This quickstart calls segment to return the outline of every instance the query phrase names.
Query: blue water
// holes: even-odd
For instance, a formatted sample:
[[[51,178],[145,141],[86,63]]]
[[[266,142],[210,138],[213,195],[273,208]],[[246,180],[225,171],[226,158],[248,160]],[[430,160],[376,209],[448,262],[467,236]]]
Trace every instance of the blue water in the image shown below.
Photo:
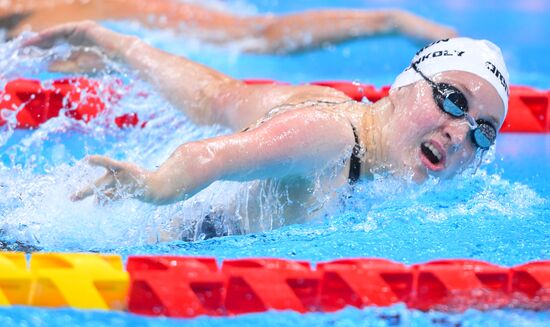
[[[297,1],[255,0],[253,1],[238,1],[238,11],[248,13],[292,13],[304,10],[319,8],[355,8],[370,9],[397,8],[407,10],[432,20],[454,27],[460,35],[476,38],[489,39],[501,47],[511,76],[511,84],[529,85],[545,89],[550,88],[550,81],[547,76],[550,71],[550,61],[546,59],[550,54],[550,49],[545,36],[550,35],[550,26],[548,18],[550,4],[545,0],[516,1],[512,0],[462,1],[447,0],[443,1],[431,0],[421,2],[408,0],[317,0]],[[108,25],[116,29],[146,37],[150,43],[173,52],[184,54],[198,61],[221,70],[232,76],[243,78],[270,78],[297,83],[328,79],[359,80],[377,85],[386,85],[393,82],[393,78],[407,66],[414,53],[425,44],[392,35],[354,41],[336,46],[327,46],[321,49],[290,56],[260,56],[250,55],[232,56],[225,50],[210,49],[211,55],[205,55],[202,47],[197,47],[193,44],[181,45],[186,42],[174,42],[173,37],[145,32],[140,29],[133,29],[127,25],[109,22]],[[235,7],[229,6],[231,11]]]
[[[133,201],[99,206],[90,201],[75,204],[68,201],[68,195],[100,171],[86,167],[80,160],[87,154],[99,153],[153,167],[183,142],[228,132],[216,127],[208,128],[192,125],[145,85],[137,82],[122,101],[111,108],[116,114],[135,111],[150,122],[146,127],[122,130],[97,122],[86,125],[55,118],[37,131],[0,130],[0,227],[10,230],[13,238],[36,243],[45,250],[68,251],[98,250],[123,254],[172,254],[213,256],[219,259],[245,257],[278,257],[316,262],[345,257],[382,257],[411,264],[439,258],[474,258],[508,266],[530,261],[550,258],[550,137],[545,135],[501,134],[495,152],[490,154],[491,161],[474,175],[467,174],[446,182],[431,181],[419,187],[404,187],[395,181],[377,181],[359,185],[346,204],[318,221],[250,235],[225,237],[190,243],[176,242],[147,245],[147,227],[162,225],[166,217],[183,209],[179,205],[157,208]],[[316,1],[252,1],[229,4],[228,10],[281,13],[321,7],[354,7],[365,8],[398,7],[456,27],[460,34],[494,41],[501,46],[512,76],[512,83],[550,89],[550,46],[543,36],[550,35],[550,4],[543,1],[486,1],[480,4],[469,1],[427,1],[420,4],[410,1]],[[192,42],[165,32],[146,30],[138,26],[119,22],[105,22],[111,28],[145,37],[150,43],[171,52],[184,55],[239,78],[269,78],[296,83],[318,80],[355,80],[380,86],[390,84],[421,45],[398,36],[383,36],[367,40],[358,40],[290,56],[266,56],[244,55]],[[469,311],[463,314],[423,313],[397,306],[391,308],[349,309],[330,314],[262,313],[229,318],[202,317],[192,320],[141,317],[125,313],[29,308],[0,308],[0,326],[116,325],[157,326],[187,324],[200,326],[227,325],[269,325],[393,326],[398,325],[473,326],[478,325],[545,326],[550,323],[550,313],[517,310]],[[2,78],[22,76],[47,78],[42,58],[34,62],[10,61]],[[129,81],[133,79],[131,72],[114,69],[117,76]],[[145,102],[135,94],[144,90],[151,94]],[[110,76],[99,76],[106,83]],[[8,57],[1,57],[4,67]]]
[[[436,312],[424,313],[413,310],[408,310],[402,306],[398,305],[388,308],[373,308],[361,310],[353,308],[347,308],[338,312],[329,314],[316,313],[302,314],[291,312],[270,312],[258,314],[251,314],[226,318],[199,317],[194,319],[187,319],[149,318],[117,312],[81,311],[66,309],[47,310],[34,308],[18,308],[6,309],[0,308],[0,325],[5,326],[76,326],[179,326],[183,325],[196,327],[213,326],[279,326],[331,326],[340,327],[363,326],[438,326],[442,327],[453,326],[529,326],[544,327],[548,325],[548,314],[517,310],[495,310],[481,313],[475,310],[469,310],[462,314],[444,314]]]

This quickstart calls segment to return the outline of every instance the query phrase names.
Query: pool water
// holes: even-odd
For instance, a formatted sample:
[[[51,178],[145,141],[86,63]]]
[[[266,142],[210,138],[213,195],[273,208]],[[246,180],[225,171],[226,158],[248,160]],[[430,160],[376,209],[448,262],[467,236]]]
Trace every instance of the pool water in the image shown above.
[[[0,131],[0,227],[8,233],[2,237],[52,251],[97,251],[119,253],[125,257],[132,254],[171,254],[213,256],[219,259],[249,257],[277,257],[317,262],[346,257],[382,257],[410,264],[441,258],[473,258],[508,266],[550,258],[550,136],[531,134],[501,134],[496,149],[485,159],[490,162],[479,169],[449,181],[432,180],[421,186],[405,186],[398,181],[382,180],[359,184],[345,203],[327,212],[322,219],[255,234],[217,238],[194,242],[179,241],[150,244],[152,231],[164,228],[168,217],[188,209],[185,204],[155,207],[132,200],[98,205],[91,200],[75,203],[68,201],[69,194],[102,172],[86,166],[81,160],[86,154],[102,154],[152,167],[162,162],[180,143],[229,132],[222,128],[193,125],[127,69],[113,64],[109,67],[114,73],[93,76],[106,84],[121,78],[130,86],[122,100],[111,107],[111,115],[134,111],[149,123],[143,128],[118,129],[104,122],[113,120],[109,115],[85,125],[62,117],[50,121],[35,131],[12,130],[5,125]],[[135,24],[104,22],[109,27],[144,37],[150,44],[201,62],[238,78],[268,78],[295,83],[322,80],[355,80],[380,86],[390,84],[420,46],[415,42],[393,35],[353,41],[291,56],[257,56],[240,54],[233,49],[219,49],[161,31],[147,30]],[[550,47],[542,36],[550,34],[550,24],[546,18],[550,11],[550,5],[542,1],[487,1],[479,5],[469,1],[424,2],[420,6],[411,1],[327,1],[301,2],[253,1],[223,4],[229,10],[241,10],[249,13],[270,11],[280,13],[318,7],[348,7],[373,8],[396,6],[456,27],[460,34],[494,41],[501,46],[515,85],[527,85],[543,89],[550,89],[550,63],[546,60]],[[471,310],[462,314],[424,313],[398,306],[388,308],[348,309],[331,314],[314,313],[303,315],[291,312],[271,312],[227,318],[201,317],[184,323],[204,326],[223,324],[234,325],[382,325],[432,325],[441,326],[496,325],[546,326],[550,321],[550,313],[504,309],[482,312]],[[17,307],[0,309],[0,325],[54,326],[59,325],[180,325],[183,320],[141,317],[126,313]],[[14,57],[14,42],[0,45],[0,63],[2,82],[17,77],[58,77],[45,71],[46,59],[68,50],[62,46],[48,53],[37,53],[25,58]],[[234,183],[217,183],[204,202],[223,203],[224,195],[240,187]]]

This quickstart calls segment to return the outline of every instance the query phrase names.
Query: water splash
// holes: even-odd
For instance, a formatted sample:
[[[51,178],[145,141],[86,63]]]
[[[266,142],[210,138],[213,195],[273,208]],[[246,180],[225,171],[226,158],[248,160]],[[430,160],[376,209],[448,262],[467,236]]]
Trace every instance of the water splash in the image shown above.
[[[14,130],[15,121],[1,132],[0,139],[6,140],[0,149],[0,171],[4,196],[0,205],[0,227],[3,241],[24,244],[38,248],[54,250],[91,250],[152,243],[183,237],[173,226],[175,221],[186,227],[192,235],[185,239],[204,239],[196,221],[221,210],[229,211],[237,220],[249,220],[254,211],[258,216],[248,230],[270,230],[284,224],[283,206],[276,196],[284,186],[279,183],[265,182],[238,183],[218,182],[188,201],[167,206],[157,207],[129,200],[98,205],[91,199],[75,203],[69,200],[70,194],[101,176],[102,170],[89,167],[81,160],[88,154],[99,154],[135,163],[150,169],[158,167],[181,143],[227,133],[221,126],[198,126],[193,124],[142,81],[138,80],[134,71],[103,57],[105,68],[85,77],[93,78],[106,88],[102,99],[107,108],[97,117],[89,122],[74,120],[65,114],[69,108],[61,110],[59,117],[52,118],[33,131]],[[3,85],[12,78],[24,76],[45,79],[53,75],[42,73],[51,61],[67,58],[71,50],[61,45],[48,50],[32,48],[23,51],[17,47],[29,36],[24,36],[2,46],[0,62],[12,60],[14,69],[2,76]],[[132,128],[120,129],[113,124],[114,117],[131,112],[137,115],[148,124]],[[108,98],[109,88],[117,89],[119,100],[113,102]],[[249,208],[250,203],[265,203],[254,209]],[[48,87],[52,82],[45,81],[43,86]],[[86,101],[86,95],[81,95],[81,101]],[[233,230],[230,234],[243,232]],[[121,87],[121,81],[127,86]]]
[[[219,126],[208,127],[195,125],[152,90],[148,84],[135,78],[135,73],[120,65],[105,59],[106,69],[91,76],[107,86],[122,81],[130,87],[122,88],[123,95],[119,101],[109,103],[103,114],[87,124],[62,115],[47,122],[34,131],[15,131],[10,127],[0,130],[0,140],[4,140],[0,149],[0,220],[1,238],[52,250],[93,250],[126,247],[126,251],[132,251],[134,246],[154,243],[168,239],[173,217],[191,221],[216,211],[238,197],[238,205],[255,200],[262,203],[273,202],[272,196],[284,185],[219,182],[190,201],[157,207],[131,200],[97,206],[92,199],[76,203],[70,202],[69,195],[102,174],[101,169],[90,168],[81,161],[87,154],[100,154],[136,163],[152,170],[162,162],[183,142],[229,133]],[[506,219],[513,225],[519,221],[533,219],[547,201],[527,186],[501,179],[498,174],[488,174],[481,170],[472,177],[467,174],[449,181],[430,180],[422,186],[414,186],[386,177],[360,184],[349,192],[340,190],[343,200],[340,206],[324,206],[324,198],[315,209],[328,219],[299,227],[291,226],[269,233],[263,242],[269,249],[257,245],[254,235],[203,242],[196,246],[186,243],[184,249],[197,248],[205,254],[229,251],[235,247],[226,243],[236,242],[240,253],[251,245],[250,253],[309,258],[364,255],[376,250],[390,257],[404,258],[404,252],[386,252],[390,249],[427,248],[429,244],[422,234],[438,228],[444,237],[456,230],[468,232],[473,228],[485,230]],[[62,46],[45,51],[35,49],[19,55],[15,47],[23,39],[17,39],[0,47],[0,63],[13,62],[1,79],[3,85],[10,78],[28,76],[46,79],[53,76],[42,72],[52,59],[65,57],[70,53]],[[281,207],[265,205],[259,213],[261,225],[256,230],[271,230],[284,223]],[[112,122],[115,116],[131,112],[148,122],[145,127],[118,129]],[[312,252],[299,245],[308,240],[327,244]],[[250,187],[266,191],[258,198],[250,199]],[[193,240],[205,239],[190,223]],[[475,255],[477,248],[474,241],[467,250],[469,254]],[[274,247],[273,243],[282,244],[290,237],[296,243]],[[214,249],[207,244],[220,244],[224,249]],[[247,208],[232,207],[233,212],[238,213]],[[426,256],[440,251],[431,249]],[[236,214],[236,220],[247,218]],[[408,229],[409,234],[403,233],[400,228]],[[162,252],[163,246],[153,249]],[[438,237],[433,243],[441,241]]]

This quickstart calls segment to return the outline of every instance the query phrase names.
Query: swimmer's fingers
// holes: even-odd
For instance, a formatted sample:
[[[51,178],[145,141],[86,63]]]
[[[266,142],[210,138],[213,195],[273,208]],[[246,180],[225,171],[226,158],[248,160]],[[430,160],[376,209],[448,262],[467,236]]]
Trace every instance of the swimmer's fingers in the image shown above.
[[[73,61],[54,61],[49,65],[48,70],[52,72],[67,73],[81,73],[86,72],[79,68],[79,64]]]
[[[91,30],[99,26],[98,24],[92,21],[83,21],[81,22],[75,22],[63,24],[45,30],[30,38],[23,43],[23,46],[34,46],[42,48],[51,48],[57,41],[66,41],[73,45],[93,46],[95,42],[94,42],[89,34]]]
[[[93,183],[87,186],[71,195],[71,201],[79,201],[84,199],[94,194],[95,190],[112,187],[115,182],[113,174],[109,172],[105,174],[105,175],[98,179]]]
[[[146,184],[150,173],[138,166],[130,163],[118,161],[104,156],[94,155],[86,158],[86,161],[91,165],[105,168],[107,171],[105,175],[98,179],[93,183],[72,195],[71,200],[76,201],[81,200],[97,193],[99,202],[104,202],[110,200],[117,200],[127,196],[131,197],[142,198],[147,189]]]
[[[117,189],[113,188],[109,188],[102,191],[97,195],[96,199],[96,203],[100,205],[106,205],[111,202],[121,199],[120,193]]]
[[[70,200],[74,202],[83,200],[84,199],[94,194],[94,189],[90,186],[85,187],[85,188],[78,191],[74,193],[70,196]]]
[[[423,39],[433,41],[445,38],[450,38],[458,36],[457,31],[452,28],[421,17],[406,11],[398,10],[393,10],[393,23],[399,31],[414,38]]]
[[[104,168],[112,172],[114,172],[126,169],[126,166],[129,164],[119,161],[115,160],[105,156],[95,155],[91,155],[86,158],[87,161],[90,165],[95,166],[99,166]]]
[[[34,46],[46,49],[46,48],[50,48],[55,45],[55,43],[61,40],[66,39],[75,32],[76,28],[73,23],[63,24],[55,27],[49,28],[28,39],[24,43],[23,41],[23,46]]]
[[[116,200],[122,197],[119,194],[121,193],[116,190],[117,189],[111,188],[110,189],[103,191],[102,194],[103,197],[112,201]]]
[[[141,200],[147,199],[148,182],[151,176],[151,173],[134,164],[118,161],[104,156],[94,155],[86,158],[87,162],[91,165],[105,168],[107,171],[105,175],[97,180],[92,184],[75,193],[71,198],[74,201],[81,200],[94,194],[98,194],[98,201],[112,200],[116,200],[124,198],[137,198]]]
[[[77,201],[82,200],[94,194],[95,190],[109,188],[115,185],[116,180],[114,174],[117,171],[121,169],[122,163],[107,157],[103,156],[94,155],[86,158],[89,164],[93,166],[99,166],[103,167],[107,169],[107,173],[93,183],[85,187],[72,195],[71,196],[71,201]]]
[[[49,70],[53,72],[70,73],[84,73],[95,72],[104,68],[105,66],[105,62],[103,57],[97,50],[95,51],[92,49],[87,48],[82,50],[73,50],[70,57],[65,60],[59,60],[51,62],[49,66]]]
[[[135,194],[135,190],[131,187],[123,186],[117,181],[115,175],[115,180],[109,185],[104,188],[99,190],[96,195],[96,203],[100,205],[105,205],[109,203],[123,199],[139,197],[139,194]]]

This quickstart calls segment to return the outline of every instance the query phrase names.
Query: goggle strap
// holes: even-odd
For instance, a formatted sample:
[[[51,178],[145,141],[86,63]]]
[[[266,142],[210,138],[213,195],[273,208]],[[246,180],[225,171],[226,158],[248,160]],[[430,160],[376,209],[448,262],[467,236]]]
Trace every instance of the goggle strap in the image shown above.
[[[417,68],[416,64],[413,63],[411,67],[434,89],[437,90],[438,93],[443,96],[444,95],[435,82],[434,82],[426,76]]]

